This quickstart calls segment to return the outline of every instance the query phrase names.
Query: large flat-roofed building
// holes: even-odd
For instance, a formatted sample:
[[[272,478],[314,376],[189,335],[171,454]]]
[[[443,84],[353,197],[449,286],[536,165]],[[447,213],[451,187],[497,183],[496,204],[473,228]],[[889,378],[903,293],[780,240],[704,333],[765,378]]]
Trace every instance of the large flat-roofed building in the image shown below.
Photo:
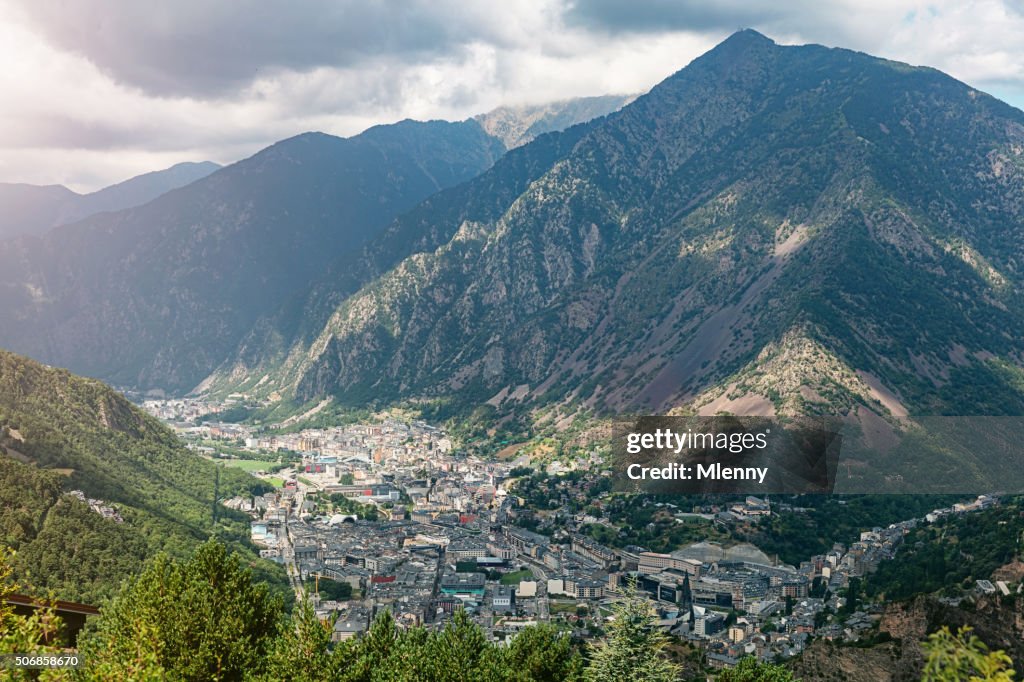
[[[537,556],[540,550],[548,547],[551,540],[547,537],[524,529],[512,527],[505,527],[504,532],[504,536],[507,543],[518,552],[533,556]]]
[[[578,599],[599,599],[604,597],[605,591],[607,584],[605,581],[586,579],[581,579],[568,576],[562,579],[564,592]]]
[[[637,583],[640,588],[648,593],[657,600],[688,605],[692,602],[692,591],[690,586],[688,574],[669,570],[655,574],[639,574]]]
[[[724,608],[732,608],[734,604],[734,597],[736,593],[736,588],[742,589],[742,584],[704,577],[691,584],[693,601],[695,605],[714,606]]]
[[[318,545],[314,544],[296,544],[294,547],[294,556],[296,561],[315,561],[320,559],[320,549]]]
[[[515,550],[507,544],[498,542],[487,542],[486,548],[490,556],[506,560],[514,559],[516,554]]]
[[[662,554],[651,552],[641,552],[638,556],[638,572],[649,574],[658,573],[666,569],[671,569],[685,572],[695,579],[700,578],[702,571],[702,563],[695,559],[681,557],[674,554]]]
[[[700,607],[694,607],[694,634],[704,637],[710,637],[724,630],[725,628],[726,618],[725,614]]]
[[[471,573],[463,573],[447,574],[441,577],[440,590],[441,594],[456,595],[482,596],[484,592],[486,580],[486,576],[482,573],[473,572]]]
[[[498,586],[495,590],[492,597],[492,607],[494,611],[498,612],[515,611],[515,601],[516,593],[514,588],[510,586]]]
[[[446,549],[446,553],[452,560],[457,561],[468,559],[482,558],[487,556],[487,550],[483,543],[470,540],[458,540],[450,543]]]

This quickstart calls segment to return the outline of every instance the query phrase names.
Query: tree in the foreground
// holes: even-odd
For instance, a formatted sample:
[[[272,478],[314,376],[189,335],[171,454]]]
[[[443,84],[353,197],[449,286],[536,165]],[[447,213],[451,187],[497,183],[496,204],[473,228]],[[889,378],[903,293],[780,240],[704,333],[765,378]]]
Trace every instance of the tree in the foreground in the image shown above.
[[[797,682],[792,672],[782,666],[775,664],[759,662],[753,657],[746,657],[741,660],[735,668],[723,670],[716,678],[716,682]]]
[[[991,651],[977,636],[973,635],[971,627],[962,627],[954,636],[945,625],[942,629],[930,635],[927,642],[923,643],[926,659],[923,677],[923,682],[1011,682],[1015,676],[1012,659],[1001,650]]]
[[[613,607],[612,620],[608,625],[606,637],[593,648],[590,662],[586,670],[586,679],[591,682],[618,682],[626,680],[657,682],[669,682],[677,679],[680,673],[679,667],[665,658],[665,650],[671,640],[658,626],[655,613],[650,603],[630,588],[622,600]]]
[[[430,632],[421,627],[399,629],[390,613],[384,612],[377,618],[365,636],[357,641],[343,656],[345,669],[341,679],[348,682],[506,682],[510,678],[501,658],[500,650],[488,641],[482,629],[471,620],[461,608],[440,632]]]
[[[583,666],[582,657],[570,637],[552,625],[545,624],[525,628],[515,637],[505,651],[504,658],[506,667],[511,673],[513,679],[529,680],[533,682],[578,682],[582,680]]]
[[[237,555],[230,554],[223,545],[211,540],[200,547],[189,561],[180,564],[162,554],[154,559],[103,611],[95,631],[81,642],[82,653],[96,677],[114,679],[172,678],[182,680],[238,680],[264,671],[270,649],[278,633],[282,609],[281,599],[271,595],[268,586],[254,583],[250,571],[242,567]]]
[[[488,641],[484,632],[463,610],[458,610],[441,631],[431,631],[423,627],[399,628],[389,612],[382,612],[363,637],[349,640],[337,646],[327,667],[334,671],[331,679],[346,682],[579,682],[582,665],[581,658],[569,639],[548,626],[525,628],[506,649]],[[292,655],[281,669],[287,671],[302,663]],[[304,679],[293,673],[279,679]],[[310,675],[311,681],[325,678]],[[270,671],[273,678],[275,666],[272,662]],[[286,648],[294,652],[294,642]],[[313,666],[313,671],[326,668]]]
[[[344,659],[342,653],[348,646],[344,645],[332,649],[330,628],[318,619],[309,601],[302,601],[296,605],[290,620],[285,625],[271,650],[267,667],[267,679],[279,682],[329,682],[339,678],[340,661]]]
[[[0,654],[19,653],[47,654],[60,651],[53,643],[59,635],[62,622],[52,607],[46,607],[35,610],[32,614],[27,616],[16,614],[13,606],[8,603],[8,597],[22,589],[14,580],[12,575],[13,552],[0,546]],[[60,675],[53,671],[45,671],[37,678],[33,672],[8,670],[5,679],[43,679],[57,679]]]

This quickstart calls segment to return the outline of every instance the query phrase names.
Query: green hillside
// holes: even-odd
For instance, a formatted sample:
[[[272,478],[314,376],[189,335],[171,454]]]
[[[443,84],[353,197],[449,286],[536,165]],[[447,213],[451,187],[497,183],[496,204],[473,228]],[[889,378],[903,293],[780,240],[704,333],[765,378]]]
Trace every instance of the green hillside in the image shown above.
[[[216,525],[212,520],[215,466],[184,448],[170,431],[100,382],[77,377],[65,371],[49,368],[0,350],[0,494],[0,543],[17,551],[16,568],[39,589],[55,589],[63,598],[96,601],[112,595],[123,578],[139,568],[144,558],[160,550],[179,556],[187,555],[197,544],[214,534],[236,545],[248,536],[247,518],[221,508]],[[257,481],[242,471],[223,469],[219,488],[222,496],[254,490]],[[104,518],[66,492],[76,489],[117,509],[124,523]]]

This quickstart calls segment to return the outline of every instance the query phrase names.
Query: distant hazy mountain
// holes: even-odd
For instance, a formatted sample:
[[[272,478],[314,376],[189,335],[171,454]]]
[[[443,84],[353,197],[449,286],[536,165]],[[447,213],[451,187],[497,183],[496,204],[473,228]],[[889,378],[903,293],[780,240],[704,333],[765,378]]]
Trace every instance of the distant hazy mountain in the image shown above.
[[[564,410],[661,411],[688,404],[709,411],[976,414],[1024,413],[1024,304],[1024,113],[937,71],[819,46],[782,47],[754,31],[742,31],[564,146],[539,175],[499,164],[462,188],[430,200],[377,239],[375,251],[397,253],[407,219],[419,226],[416,250],[349,295],[337,296],[323,329],[279,353],[277,365],[236,363],[210,383],[305,401],[331,395],[351,405],[373,400],[438,400],[470,410],[488,403],[504,413],[558,405]],[[570,132],[522,146],[524,155]]]
[[[207,161],[180,163],[161,171],[147,173],[83,196],[62,218],[62,223],[68,223],[85,218],[96,213],[115,211],[142,205],[169,191],[182,187],[207,176],[221,168],[219,164]]]
[[[572,99],[538,105],[504,106],[474,117],[488,133],[502,140],[506,147],[510,149],[523,145],[544,133],[560,131],[577,124],[601,117],[618,110],[636,98],[636,95],[607,95]]]
[[[81,222],[57,228],[41,238],[23,237],[0,245],[0,345],[38,359],[122,385],[183,391],[191,388],[223,360],[259,317],[303,290],[347,250],[357,249],[398,215],[439,190],[470,179],[492,165],[505,148],[473,121],[459,123],[407,121],[393,125],[378,126],[348,140],[314,132],[285,140],[253,156],[140,207],[93,216]]]
[[[186,163],[175,164],[167,169],[144,174],[89,194],[82,195],[59,185],[47,186],[7,183],[0,183],[0,239],[21,235],[38,235],[55,226],[80,220],[99,212],[120,210],[144,204],[167,192],[184,186],[206,176],[221,167],[213,162]]]
[[[39,234],[61,222],[60,218],[66,207],[70,206],[84,197],[61,185],[40,186],[16,183],[0,183],[0,239],[23,234]]]

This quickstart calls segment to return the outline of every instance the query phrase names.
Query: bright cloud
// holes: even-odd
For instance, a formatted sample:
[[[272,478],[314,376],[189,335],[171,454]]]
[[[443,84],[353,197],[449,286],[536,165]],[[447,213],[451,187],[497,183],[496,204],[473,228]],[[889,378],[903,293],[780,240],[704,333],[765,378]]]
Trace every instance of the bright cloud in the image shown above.
[[[772,2],[729,0],[712,4],[689,0],[548,0],[498,3],[446,0],[240,0],[231,3],[194,0],[152,4],[125,0],[0,0],[0,93],[0,181],[62,183],[83,191],[185,160],[232,162],[284,137],[311,129],[348,136],[375,124],[409,117],[459,119],[505,104],[547,101],[577,96],[645,91],[739,28],[754,27],[780,43],[819,42],[935,67],[1020,106],[1024,103],[1024,9],[1021,0],[931,0],[859,0]]]

